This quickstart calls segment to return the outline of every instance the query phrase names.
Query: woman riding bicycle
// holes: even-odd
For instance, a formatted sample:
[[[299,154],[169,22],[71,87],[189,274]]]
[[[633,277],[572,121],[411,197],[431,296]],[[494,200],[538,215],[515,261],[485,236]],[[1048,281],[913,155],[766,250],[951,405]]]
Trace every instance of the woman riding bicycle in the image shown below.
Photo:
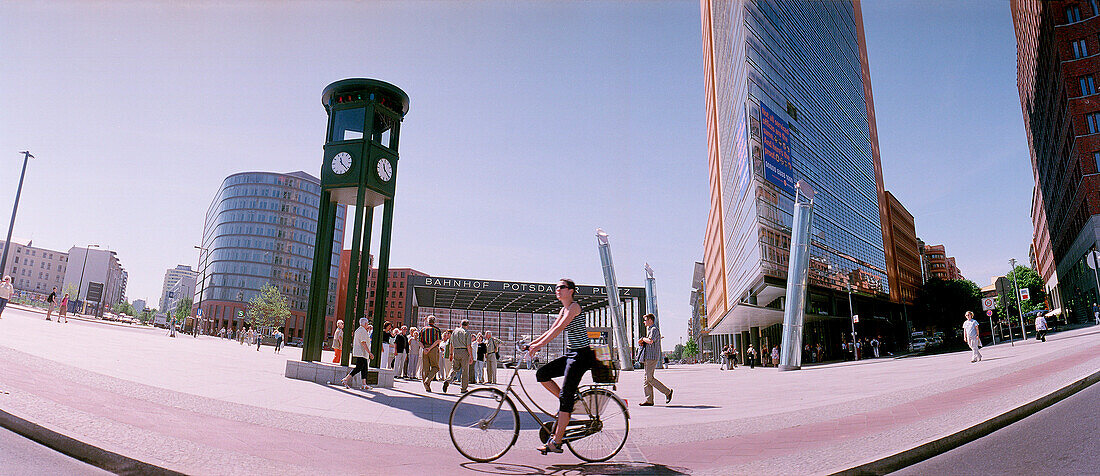
[[[550,392],[559,396],[559,409],[554,433],[543,446],[536,449],[544,454],[548,452],[562,453],[562,441],[573,410],[577,390],[583,374],[594,367],[598,362],[594,352],[591,348],[585,320],[581,316],[581,306],[573,300],[576,289],[575,283],[569,279],[561,279],[556,288],[556,298],[564,305],[552,326],[529,346],[528,356],[533,358],[539,349],[545,346],[565,330],[567,342],[565,355],[547,363],[536,371],[536,380],[543,384]],[[564,376],[564,380],[560,389],[553,378]]]

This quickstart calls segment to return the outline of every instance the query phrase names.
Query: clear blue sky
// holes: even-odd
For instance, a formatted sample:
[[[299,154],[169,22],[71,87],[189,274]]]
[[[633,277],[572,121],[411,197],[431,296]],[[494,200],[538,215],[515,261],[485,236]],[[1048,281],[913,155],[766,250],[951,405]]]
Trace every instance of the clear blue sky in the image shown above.
[[[566,275],[589,285],[603,282],[594,235],[597,226],[610,232],[620,285],[641,286],[645,261],[656,270],[664,334],[673,342],[685,334],[693,261],[700,260],[709,196],[698,2],[235,2],[229,7],[212,2],[5,2],[0,8],[0,171],[0,214],[6,224],[24,148],[33,153],[14,235],[57,250],[95,242],[116,250],[130,274],[129,297],[156,300],[165,268],[196,263],[205,210],[224,176],[246,170],[319,172],[325,123],[319,92],[330,82],[347,77],[373,77],[400,85],[412,99],[403,130],[392,266],[417,268],[432,275],[549,282]],[[865,2],[864,9],[886,184],[916,217],[918,234],[931,243],[945,243],[966,275],[981,284],[1005,269],[1010,255],[1027,261],[1031,173],[1015,83],[1015,44],[1007,3]]]

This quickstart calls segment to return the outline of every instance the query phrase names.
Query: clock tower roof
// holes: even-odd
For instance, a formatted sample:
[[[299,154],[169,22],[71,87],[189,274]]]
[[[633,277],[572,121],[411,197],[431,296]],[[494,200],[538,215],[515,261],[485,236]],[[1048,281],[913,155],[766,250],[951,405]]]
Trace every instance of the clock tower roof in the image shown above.
[[[396,86],[383,81],[364,78],[349,78],[332,83],[322,91],[322,104],[328,112],[333,95],[352,93],[375,94],[380,102],[384,105],[404,116],[409,111],[409,97],[405,92]]]

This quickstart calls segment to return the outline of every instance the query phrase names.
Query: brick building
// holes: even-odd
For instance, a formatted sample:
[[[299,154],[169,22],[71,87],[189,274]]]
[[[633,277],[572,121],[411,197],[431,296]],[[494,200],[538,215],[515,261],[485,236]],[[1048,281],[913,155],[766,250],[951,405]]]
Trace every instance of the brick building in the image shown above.
[[[922,248],[921,259],[923,266],[925,281],[935,278],[947,280],[965,279],[956,265],[956,261],[954,257],[947,256],[944,245],[926,245],[923,241],[918,239],[918,246]]]
[[[385,298],[384,319],[396,325],[417,325],[416,316],[406,310],[406,293],[408,289],[408,278],[414,275],[427,276],[427,274],[411,268],[390,268],[387,284],[388,291]],[[344,315],[347,293],[346,281],[349,273],[352,256],[352,250],[344,249],[340,254],[336,299],[336,311],[335,315],[326,316],[325,333],[327,342],[331,339],[336,319]],[[375,288],[378,269],[374,267],[373,254],[367,259],[371,267],[367,288],[369,293],[364,312],[364,317],[373,318],[374,305],[377,298]]]
[[[1096,285],[1090,269],[1083,265],[1084,257],[1100,243],[1100,100],[1096,92],[1100,79],[1100,3],[1096,0],[1066,1],[1013,0],[1010,4],[1017,41],[1017,80],[1025,129],[1028,138],[1036,187],[1032,208],[1034,260],[1048,290],[1077,316],[1091,315],[1088,308],[1097,295]]]
[[[921,258],[916,235],[914,218],[890,191],[886,191],[887,226],[890,230],[890,239],[887,245],[892,251],[887,262],[887,271],[890,281],[897,284],[890,287],[890,298],[895,302],[908,305],[913,304],[916,298],[918,289],[921,284]]]

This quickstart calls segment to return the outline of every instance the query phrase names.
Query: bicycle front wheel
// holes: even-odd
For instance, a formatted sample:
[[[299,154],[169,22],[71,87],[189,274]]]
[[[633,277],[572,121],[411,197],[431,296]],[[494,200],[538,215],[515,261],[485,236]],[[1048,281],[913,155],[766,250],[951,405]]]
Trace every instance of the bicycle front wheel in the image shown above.
[[[588,462],[598,462],[605,461],[615,456],[625,444],[629,430],[628,412],[625,404],[614,393],[602,388],[591,388],[579,394],[574,419],[583,420],[583,431],[577,439],[567,439],[566,443],[571,452],[579,458]]]
[[[456,401],[449,418],[449,432],[453,445],[464,456],[476,462],[490,462],[502,456],[515,444],[518,437],[520,425],[518,411],[509,397],[501,390],[489,388],[479,388],[465,394]]]

